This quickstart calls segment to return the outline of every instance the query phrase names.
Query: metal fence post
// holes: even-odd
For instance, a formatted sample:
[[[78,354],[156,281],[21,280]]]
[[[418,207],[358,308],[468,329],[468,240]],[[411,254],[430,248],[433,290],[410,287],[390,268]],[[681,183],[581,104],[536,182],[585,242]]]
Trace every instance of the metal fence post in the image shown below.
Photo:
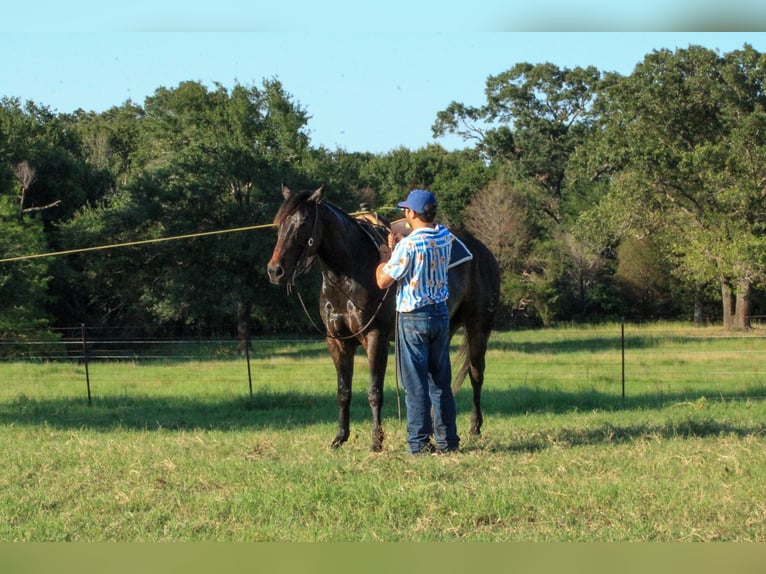
[[[625,396],[625,333],[624,316],[621,320],[621,354],[622,374],[621,378],[622,382],[622,398],[624,402]]]
[[[83,360],[85,368],[88,402],[88,406],[92,406],[91,392],[89,374],[88,354],[86,332],[86,328],[84,322],[81,325],[81,336],[83,356]]]
[[[252,378],[251,374],[250,353],[250,337],[248,336],[245,344],[247,364],[247,368],[249,385],[250,400],[252,404],[253,397]]]

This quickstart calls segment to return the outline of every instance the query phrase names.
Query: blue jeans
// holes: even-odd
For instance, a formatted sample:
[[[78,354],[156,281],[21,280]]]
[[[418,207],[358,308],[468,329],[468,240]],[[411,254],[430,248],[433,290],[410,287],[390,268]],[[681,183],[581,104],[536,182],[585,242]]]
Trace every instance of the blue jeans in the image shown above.
[[[431,435],[439,451],[457,450],[459,442],[456,425],[456,407],[451,388],[451,367],[449,353],[449,316],[446,304],[424,306],[411,312],[398,312],[397,336],[399,377],[405,390],[405,399],[407,418],[408,445],[411,453],[416,453],[429,448]]]

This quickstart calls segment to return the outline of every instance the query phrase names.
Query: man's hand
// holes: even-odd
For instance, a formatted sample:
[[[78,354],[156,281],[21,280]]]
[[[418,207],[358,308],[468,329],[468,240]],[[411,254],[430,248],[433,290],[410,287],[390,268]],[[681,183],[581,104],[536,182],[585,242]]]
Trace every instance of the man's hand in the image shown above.
[[[395,246],[403,237],[401,234],[391,232],[387,239],[387,245],[381,245],[379,248],[380,256],[380,260],[383,264],[390,260],[392,250]]]
[[[391,256],[391,252],[392,248],[388,245],[383,244],[379,246],[380,260],[381,263],[385,263],[389,261]]]

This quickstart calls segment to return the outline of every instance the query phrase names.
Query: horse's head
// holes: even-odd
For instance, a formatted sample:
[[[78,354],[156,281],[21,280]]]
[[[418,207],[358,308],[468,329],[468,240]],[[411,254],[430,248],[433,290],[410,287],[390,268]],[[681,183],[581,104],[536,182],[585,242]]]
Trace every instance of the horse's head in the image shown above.
[[[315,191],[293,192],[286,187],[282,188],[284,200],[275,217],[274,222],[278,232],[277,241],[267,268],[269,278],[272,284],[291,284],[296,276],[309,268],[319,246],[318,203],[323,199],[324,185]]]

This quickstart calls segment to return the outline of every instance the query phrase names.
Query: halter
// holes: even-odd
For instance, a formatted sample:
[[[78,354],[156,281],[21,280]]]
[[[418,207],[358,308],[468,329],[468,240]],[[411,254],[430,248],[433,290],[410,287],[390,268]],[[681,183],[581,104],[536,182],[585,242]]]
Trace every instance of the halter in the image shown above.
[[[296,277],[306,272],[310,267],[313,262],[311,259],[316,255],[316,249],[313,248],[317,242],[315,238],[319,216],[318,210],[319,208],[318,202],[315,202],[315,211],[313,224],[311,233],[302,252],[295,265],[292,276],[287,284],[288,292],[290,292],[293,285],[294,285]]]

